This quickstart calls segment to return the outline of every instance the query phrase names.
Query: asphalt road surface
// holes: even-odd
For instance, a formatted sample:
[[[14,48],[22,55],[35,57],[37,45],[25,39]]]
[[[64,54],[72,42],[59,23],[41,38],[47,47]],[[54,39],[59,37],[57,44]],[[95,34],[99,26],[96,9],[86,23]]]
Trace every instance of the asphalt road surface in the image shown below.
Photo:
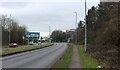
[[[52,46],[48,47],[45,48],[32,51],[18,54],[10,56],[4,57],[2,59],[2,68],[50,68],[52,64],[53,65],[58,59],[59,61],[59,59],[63,54],[66,50],[67,48],[67,44],[65,43],[56,43]]]

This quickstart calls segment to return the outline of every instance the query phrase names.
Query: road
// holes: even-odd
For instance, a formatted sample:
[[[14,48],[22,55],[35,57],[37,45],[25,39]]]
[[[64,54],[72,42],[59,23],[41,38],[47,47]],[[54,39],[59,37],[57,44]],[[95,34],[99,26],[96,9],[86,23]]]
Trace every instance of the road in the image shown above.
[[[61,57],[66,50],[67,48],[67,44],[65,43],[56,43],[52,46],[48,47],[45,48],[32,51],[23,53],[10,56],[4,57],[2,59],[2,67],[5,68],[50,68],[51,66],[52,65]]]

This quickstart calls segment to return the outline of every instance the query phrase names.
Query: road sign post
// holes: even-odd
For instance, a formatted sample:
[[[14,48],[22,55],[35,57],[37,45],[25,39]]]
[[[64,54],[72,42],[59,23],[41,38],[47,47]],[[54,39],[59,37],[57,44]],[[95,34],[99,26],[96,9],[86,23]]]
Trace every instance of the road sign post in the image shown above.
[[[24,45],[24,41],[25,37],[24,36],[22,37],[23,41],[23,45]]]

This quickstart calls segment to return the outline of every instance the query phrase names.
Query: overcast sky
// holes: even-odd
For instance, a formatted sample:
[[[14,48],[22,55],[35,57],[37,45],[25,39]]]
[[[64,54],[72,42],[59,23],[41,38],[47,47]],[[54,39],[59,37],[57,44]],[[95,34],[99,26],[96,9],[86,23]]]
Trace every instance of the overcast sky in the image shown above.
[[[49,26],[51,27],[51,31],[56,30],[54,29],[66,31],[64,30],[68,29],[75,28],[75,13],[73,12],[77,12],[78,16],[78,23],[79,21],[84,19],[84,1],[78,2],[73,0],[69,0],[73,2],[64,2],[65,0],[60,2],[56,2],[52,0],[52,1],[47,2],[47,0],[44,1],[46,2],[34,2],[30,0],[28,3],[28,1],[18,2],[13,1],[9,2],[8,2],[5,0],[7,2],[0,2],[0,14],[8,14],[6,15],[12,14],[13,19],[14,19],[21,25],[26,25],[28,30],[31,31],[37,31],[41,32],[42,36],[44,36],[48,35],[49,30]],[[99,2],[99,0],[86,0],[88,1],[87,5],[87,9],[89,9],[93,6],[97,6]]]

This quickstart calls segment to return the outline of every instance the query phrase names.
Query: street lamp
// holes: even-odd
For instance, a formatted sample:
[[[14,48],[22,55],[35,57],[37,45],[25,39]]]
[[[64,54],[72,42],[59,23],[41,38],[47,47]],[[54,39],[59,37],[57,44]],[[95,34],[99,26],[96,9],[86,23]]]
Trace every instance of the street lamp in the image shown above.
[[[86,6],[87,8],[86,4],[86,0],[85,1],[85,51],[86,53],[87,43],[87,37],[86,39],[87,35],[86,33],[87,33],[86,29],[87,31],[86,19]]]
[[[75,43],[77,44],[77,12],[75,12],[75,20],[76,28],[75,26],[76,30],[76,38],[75,41],[76,39]]]
[[[51,36],[50,38],[51,34],[51,26],[49,26],[49,42],[51,42]]]
[[[9,26],[9,45],[11,40],[10,39],[10,35],[11,33],[10,32],[11,28],[10,30],[11,20],[11,15],[10,13],[10,17]]]

